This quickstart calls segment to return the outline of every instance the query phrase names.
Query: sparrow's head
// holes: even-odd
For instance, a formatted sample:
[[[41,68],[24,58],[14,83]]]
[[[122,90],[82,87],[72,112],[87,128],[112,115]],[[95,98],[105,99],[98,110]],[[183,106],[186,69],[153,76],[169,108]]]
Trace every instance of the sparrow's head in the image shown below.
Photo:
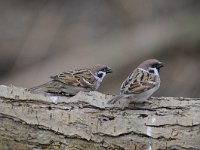
[[[159,72],[161,67],[164,67],[164,63],[159,61],[159,60],[154,59],[151,59],[147,60],[142,63],[137,67],[140,68],[141,68],[149,72],[150,73],[158,75]]]
[[[99,82],[102,82],[103,78],[107,75],[105,74],[112,73],[112,69],[110,67],[103,65],[99,64],[94,66],[90,69],[91,71],[95,76],[96,78]]]

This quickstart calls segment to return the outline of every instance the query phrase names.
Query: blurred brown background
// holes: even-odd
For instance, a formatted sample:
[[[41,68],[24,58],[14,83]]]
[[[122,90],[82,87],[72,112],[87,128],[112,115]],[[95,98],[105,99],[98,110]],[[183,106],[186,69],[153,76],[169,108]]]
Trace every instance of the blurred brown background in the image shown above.
[[[58,73],[76,68],[81,68],[97,64],[106,64],[114,69],[113,74],[106,77],[99,91],[106,93],[115,94],[119,92],[119,88],[121,83],[136,66],[142,61],[149,58],[156,58],[166,63],[166,67],[161,70],[161,78],[162,82],[161,87],[154,96],[171,96],[200,97],[200,74],[200,1],[196,0],[176,0],[172,1],[160,0],[61,0],[0,0],[0,84],[8,85],[13,84],[13,85],[27,88],[44,83],[49,80],[49,75],[54,75]]]

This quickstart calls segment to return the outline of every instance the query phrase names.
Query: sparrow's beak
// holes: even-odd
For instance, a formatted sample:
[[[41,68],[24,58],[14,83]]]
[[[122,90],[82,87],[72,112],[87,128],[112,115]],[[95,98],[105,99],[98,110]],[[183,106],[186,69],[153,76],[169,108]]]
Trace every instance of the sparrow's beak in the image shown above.
[[[162,62],[159,62],[158,66],[156,67],[161,68],[165,66],[166,65]]]
[[[112,69],[109,67],[107,67],[106,70],[106,74],[111,73],[112,73]]]

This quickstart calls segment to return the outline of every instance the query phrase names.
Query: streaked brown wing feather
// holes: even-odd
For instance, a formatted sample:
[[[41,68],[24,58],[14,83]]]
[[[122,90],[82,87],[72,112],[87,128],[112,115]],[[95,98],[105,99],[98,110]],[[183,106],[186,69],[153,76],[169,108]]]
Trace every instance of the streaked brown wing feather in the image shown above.
[[[74,74],[75,78],[77,78],[83,87],[89,87],[92,88],[90,87],[94,88],[96,84],[96,80],[94,76],[91,72],[90,70],[80,70],[75,73]]]
[[[151,74],[146,71],[139,69],[135,69],[129,76],[122,84],[121,89],[121,93],[128,94],[138,94],[146,91],[154,87],[155,87],[156,83],[155,85],[156,76],[153,74]]]
[[[93,75],[89,70],[81,69],[79,70],[72,71],[66,72],[64,72],[56,76],[52,77],[55,80],[60,81],[68,85],[76,86],[81,87],[86,87],[84,88],[90,87],[94,85],[96,80]]]
[[[78,78],[77,80],[71,72],[64,72],[56,76],[50,77],[53,79],[57,81],[63,82],[65,84],[75,86],[80,86],[80,81],[79,83]]]

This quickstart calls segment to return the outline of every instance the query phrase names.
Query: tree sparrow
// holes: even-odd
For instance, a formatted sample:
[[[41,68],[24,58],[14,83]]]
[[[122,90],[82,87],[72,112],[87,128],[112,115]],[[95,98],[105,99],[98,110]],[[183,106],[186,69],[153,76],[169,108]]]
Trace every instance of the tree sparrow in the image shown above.
[[[94,66],[89,68],[76,70],[65,72],[62,73],[58,75],[49,77],[52,79],[52,80],[42,85],[29,89],[30,92],[33,93],[44,93],[68,95],[72,96],[77,94],[80,91],[85,91],[85,92],[89,91],[93,91],[98,89],[101,83],[106,75],[107,74],[112,72],[112,70],[110,67],[103,65],[96,65]]]
[[[115,96],[114,98],[109,101],[108,100],[108,104],[113,104],[119,101],[120,102],[122,98],[127,98],[127,102],[128,104],[132,102],[144,102],[156,91],[157,91],[160,86],[160,79],[159,74],[160,68],[164,66],[163,63],[155,59],[150,59],[141,63],[126,79],[122,84],[120,90],[120,95]]]

